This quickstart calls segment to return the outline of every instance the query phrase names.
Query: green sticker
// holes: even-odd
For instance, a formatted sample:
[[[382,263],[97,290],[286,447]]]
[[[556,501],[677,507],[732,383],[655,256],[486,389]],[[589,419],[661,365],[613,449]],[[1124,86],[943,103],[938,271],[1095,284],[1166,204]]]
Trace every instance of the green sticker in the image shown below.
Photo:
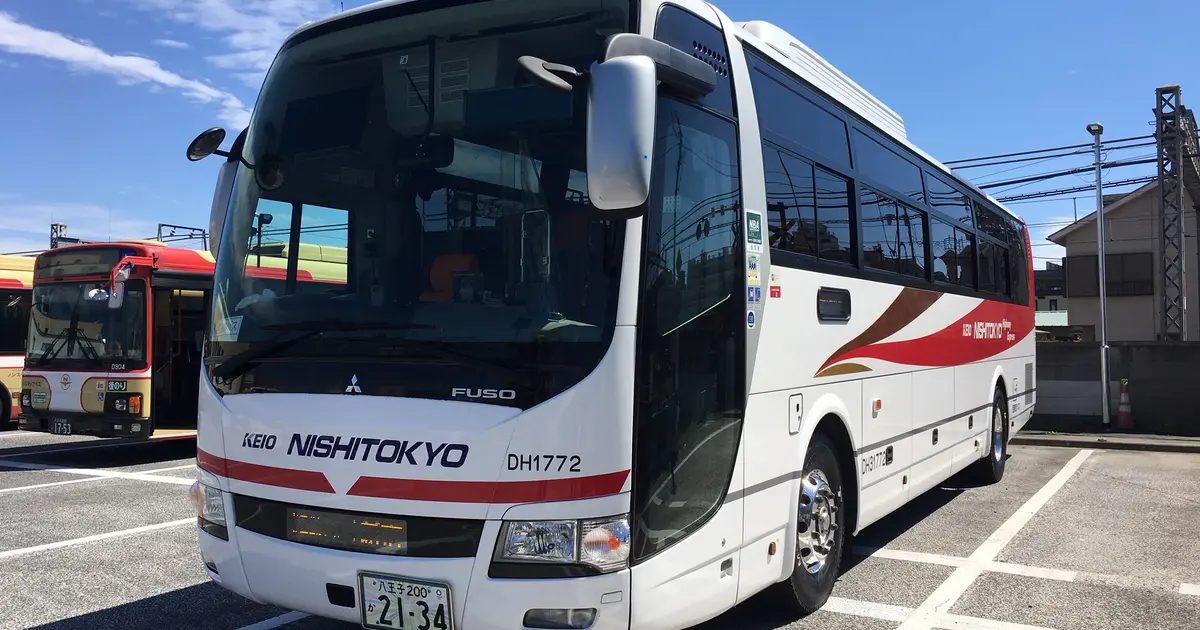
[[[749,243],[757,245],[762,245],[762,234],[761,215],[755,212],[747,212],[747,231]]]

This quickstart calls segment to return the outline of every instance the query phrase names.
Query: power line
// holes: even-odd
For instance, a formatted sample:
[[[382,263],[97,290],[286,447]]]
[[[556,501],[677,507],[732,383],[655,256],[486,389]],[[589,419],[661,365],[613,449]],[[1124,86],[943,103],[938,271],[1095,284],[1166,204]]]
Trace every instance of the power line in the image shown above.
[[[978,184],[977,188],[986,189],[1017,184],[1032,183],[1060,177],[1095,171],[1095,165],[1053,172],[1018,179]],[[1111,168],[1156,163],[1157,158],[1148,158],[1148,159],[1107,162],[1100,164],[1104,168]]]
[[[1046,156],[1023,157],[1014,159],[996,161],[960,166],[953,170],[959,171],[974,168],[1030,162],[1045,161],[1052,159],[1081,155],[1091,154],[1094,150],[1094,146],[1089,144],[1090,149],[1078,150]],[[1112,151],[1144,147],[1155,146],[1157,143],[1153,141],[1119,146],[1104,146],[1103,150],[1108,151]]]
[[[1091,147],[1095,147],[1093,143],[1084,143],[1086,144],[1069,145],[1049,148],[972,158],[943,162],[947,166],[966,163],[992,160],[997,159],[1030,155]],[[1138,140],[1151,139],[1155,137],[1152,133],[1146,135],[1117,139],[1108,141],[1108,144],[1114,144]]]
[[[997,201],[1007,203],[1039,199],[1046,197],[1053,197],[1078,192],[1084,192],[1094,190],[1095,184],[1045,191],[1040,191],[1007,196],[996,197]],[[1156,180],[1158,176],[1154,175],[1128,179],[1105,183],[1104,187],[1111,188],[1148,183]]]

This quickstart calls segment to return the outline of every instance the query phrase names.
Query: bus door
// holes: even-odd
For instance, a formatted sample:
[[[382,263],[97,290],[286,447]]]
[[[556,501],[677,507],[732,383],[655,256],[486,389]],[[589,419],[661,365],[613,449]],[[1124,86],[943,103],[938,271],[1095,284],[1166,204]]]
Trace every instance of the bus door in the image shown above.
[[[204,333],[210,292],[206,284],[168,282],[156,282],[153,292],[152,331],[152,389],[150,415],[153,428],[194,428],[196,424],[202,339]]]

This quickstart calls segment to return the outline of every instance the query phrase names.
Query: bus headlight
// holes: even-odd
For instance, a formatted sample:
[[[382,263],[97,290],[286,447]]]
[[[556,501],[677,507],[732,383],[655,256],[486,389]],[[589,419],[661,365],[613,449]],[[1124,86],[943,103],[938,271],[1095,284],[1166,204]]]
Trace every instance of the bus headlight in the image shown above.
[[[192,484],[190,494],[197,513],[199,526],[204,531],[224,540],[228,540],[228,530],[225,510],[224,493],[219,487],[216,477],[202,469],[198,469],[198,479]]]
[[[626,567],[629,553],[630,535],[627,515],[602,519],[539,521],[508,521],[502,525],[501,538],[493,559],[498,562],[581,564],[588,565],[604,573],[615,571]]]

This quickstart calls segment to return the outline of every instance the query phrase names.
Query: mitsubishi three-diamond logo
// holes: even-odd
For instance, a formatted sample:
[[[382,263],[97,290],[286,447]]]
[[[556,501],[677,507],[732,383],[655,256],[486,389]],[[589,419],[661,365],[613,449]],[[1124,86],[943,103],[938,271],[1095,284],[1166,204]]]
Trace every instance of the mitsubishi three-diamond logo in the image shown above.
[[[361,393],[361,389],[357,384],[357,376],[356,374],[351,377],[350,385],[348,385],[345,390],[345,393]]]

